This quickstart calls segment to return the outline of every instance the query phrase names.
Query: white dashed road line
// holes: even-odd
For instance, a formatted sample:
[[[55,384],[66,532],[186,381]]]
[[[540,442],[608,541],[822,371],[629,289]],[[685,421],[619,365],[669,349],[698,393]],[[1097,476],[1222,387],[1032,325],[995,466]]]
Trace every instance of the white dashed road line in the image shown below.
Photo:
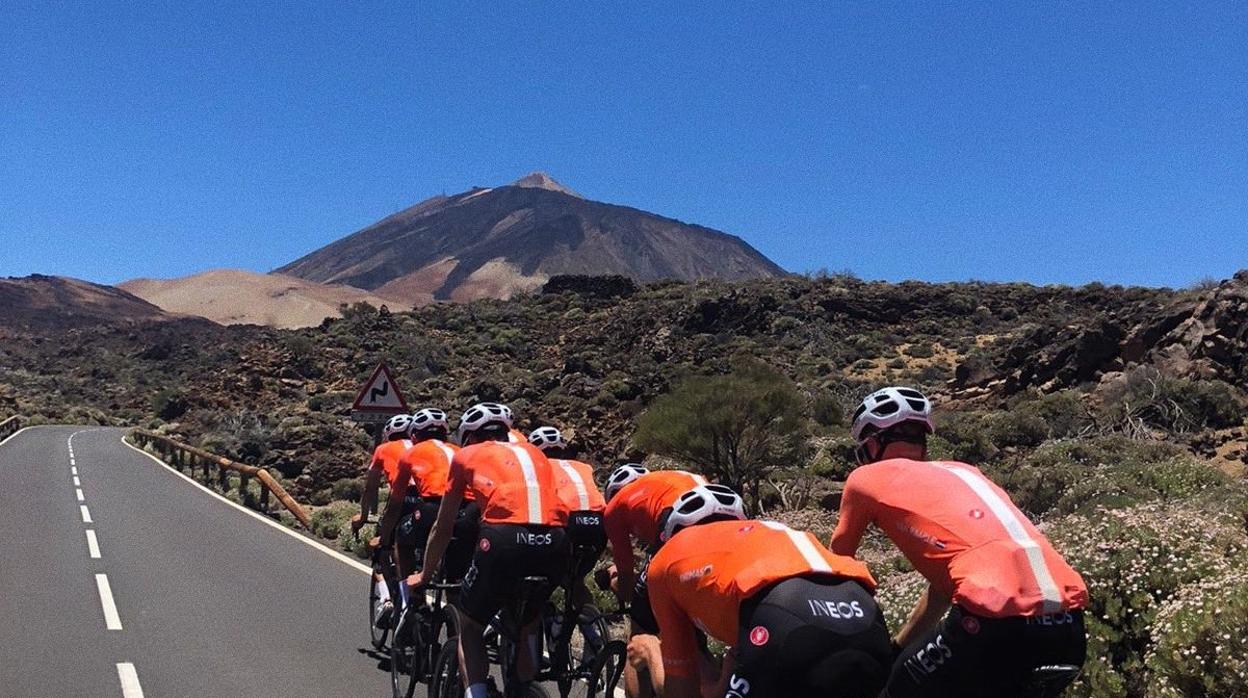
[[[78,502],[85,502],[85,496],[82,490],[79,487],[76,491],[76,497]]]
[[[100,559],[101,556],[97,537],[95,531],[89,529],[85,531],[87,540],[89,552],[91,559]]]
[[[107,630],[122,630],[122,626],[111,590],[107,575],[102,573],[95,575],[97,587],[106,624]]]
[[[143,692],[138,678],[136,669],[132,663],[118,663],[116,666],[123,694],[123,698],[143,698]]]
[[[81,484],[80,479],[78,476],[74,476],[73,479],[73,483],[75,487],[81,487]]]
[[[78,471],[76,467],[72,466],[71,467],[71,475],[77,476],[78,475]]]
[[[83,523],[93,523],[88,507],[84,504],[85,505],[80,505],[80,510]]]

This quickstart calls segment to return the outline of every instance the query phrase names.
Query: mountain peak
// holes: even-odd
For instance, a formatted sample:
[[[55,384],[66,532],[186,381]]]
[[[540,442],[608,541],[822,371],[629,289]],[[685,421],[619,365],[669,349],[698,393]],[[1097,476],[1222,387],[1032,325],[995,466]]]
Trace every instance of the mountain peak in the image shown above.
[[[537,188],[555,191],[579,198],[583,198],[576,192],[566,187],[554,179],[544,172],[538,171],[534,171],[515,181],[511,186],[529,188]]]

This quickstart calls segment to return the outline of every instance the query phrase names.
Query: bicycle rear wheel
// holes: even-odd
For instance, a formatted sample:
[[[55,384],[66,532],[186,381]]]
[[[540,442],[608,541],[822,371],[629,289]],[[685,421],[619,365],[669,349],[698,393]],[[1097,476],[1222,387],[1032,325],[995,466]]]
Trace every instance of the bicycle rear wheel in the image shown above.
[[[451,637],[443,643],[436,662],[431,673],[429,698],[460,698],[463,694],[458,653],[458,637]]]

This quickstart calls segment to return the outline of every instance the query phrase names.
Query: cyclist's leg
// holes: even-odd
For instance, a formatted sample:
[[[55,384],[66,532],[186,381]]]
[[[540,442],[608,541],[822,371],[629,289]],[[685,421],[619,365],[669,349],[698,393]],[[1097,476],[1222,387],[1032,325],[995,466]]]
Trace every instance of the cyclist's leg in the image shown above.
[[[1030,659],[1022,637],[1023,619],[992,619],[978,617],[955,605],[943,621],[933,630],[904,649],[893,665],[886,691],[888,698],[956,695],[971,698],[1005,695],[1019,695],[1029,676]]]
[[[516,567],[517,579],[529,576],[547,577],[551,582],[546,598],[529,599],[525,617],[518,618],[521,628],[518,639],[517,678],[524,682],[531,681],[536,674],[539,661],[537,635],[542,611],[561,576],[569,567],[571,551],[565,528],[560,527],[548,528],[542,527],[540,535],[532,538],[538,543],[527,545],[521,559],[522,563]]]
[[[485,682],[488,676],[488,661],[484,638],[485,627],[502,606],[503,590],[498,585],[507,581],[498,579],[512,562],[508,543],[515,538],[511,527],[484,525],[480,527],[480,534],[471,563],[463,578],[459,596],[455,603],[460,612],[459,644],[461,665],[466,689]]]
[[[643,658],[647,661],[630,661],[626,664],[623,678],[628,698],[648,698],[659,693],[663,684],[662,666],[661,661],[651,661],[649,657],[650,652],[641,652],[644,647],[652,647],[657,657],[659,646],[658,625],[650,604],[647,583],[647,566],[643,563],[642,571],[637,577],[632,602],[629,609],[630,625],[630,647],[633,657]],[[638,636],[647,636],[654,639],[638,641]]]
[[[1036,667],[1061,665],[1082,667],[1086,659],[1087,642],[1083,610],[1075,610],[1033,618],[1017,619],[1024,624],[1022,654],[1029,660],[1024,670],[1030,680]],[[1055,695],[1064,686],[1050,685],[1048,695]]]

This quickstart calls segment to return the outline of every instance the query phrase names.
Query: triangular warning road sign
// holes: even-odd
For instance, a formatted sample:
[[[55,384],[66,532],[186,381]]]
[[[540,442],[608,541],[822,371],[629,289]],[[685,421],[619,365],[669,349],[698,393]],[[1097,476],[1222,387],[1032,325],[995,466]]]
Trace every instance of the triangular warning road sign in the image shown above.
[[[398,413],[407,411],[407,405],[385,362],[378,365],[358,395],[352,407],[352,411]]]

